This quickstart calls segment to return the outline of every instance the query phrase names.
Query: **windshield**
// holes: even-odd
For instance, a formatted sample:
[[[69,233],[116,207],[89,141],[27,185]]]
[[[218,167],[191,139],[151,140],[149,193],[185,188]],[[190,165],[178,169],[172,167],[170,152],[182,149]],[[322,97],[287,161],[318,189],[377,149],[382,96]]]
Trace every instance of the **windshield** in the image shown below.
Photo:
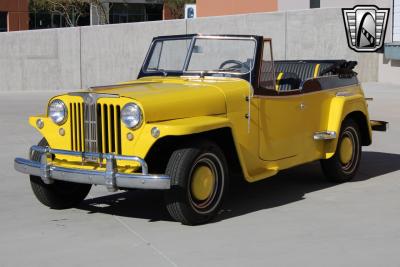
[[[156,40],[153,44],[144,69],[145,72],[162,72],[166,74],[169,72],[198,73],[202,72],[213,73],[227,73],[243,75],[248,73],[252,70],[256,49],[256,42],[254,38],[224,37],[194,37],[192,38],[171,39],[161,40]]]

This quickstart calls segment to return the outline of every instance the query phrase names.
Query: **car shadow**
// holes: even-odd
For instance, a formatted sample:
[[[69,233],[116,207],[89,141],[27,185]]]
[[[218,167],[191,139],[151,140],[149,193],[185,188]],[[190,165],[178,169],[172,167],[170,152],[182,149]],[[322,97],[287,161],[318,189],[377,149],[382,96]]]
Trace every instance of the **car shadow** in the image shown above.
[[[318,162],[307,164],[280,172],[279,174],[275,176],[256,183],[241,183],[231,186],[230,193],[219,216],[217,216],[213,222],[224,220],[254,212],[261,210],[268,209],[288,204],[305,199],[306,194],[328,188],[338,184],[327,182],[324,178]],[[88,199],[81,203],[77,208],[88,211],[88,213],[99,213],[108,214],[125,217],[140,218],[152,221],[172,221],[165,208],[163,202],[163,193],[159,191],[152,191],[134,190]],[[364,152],[358,175],[351,182],[359,182],[379,177],[385,174],[400,170],[400,155],[380,152],[369,152]]]

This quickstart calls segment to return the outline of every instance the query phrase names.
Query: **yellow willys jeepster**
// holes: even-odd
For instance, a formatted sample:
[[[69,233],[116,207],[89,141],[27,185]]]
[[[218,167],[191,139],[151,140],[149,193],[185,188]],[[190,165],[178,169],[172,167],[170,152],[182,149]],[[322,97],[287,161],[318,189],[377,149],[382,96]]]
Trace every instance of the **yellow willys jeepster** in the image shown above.
[[[246,35],[202,35],[156,36],[152,42],[137,79],[113,85],[95,87],[54,97],[48,102],[46,115],[31,116],[28,122],[44,136],[39,144],[30,148],[30,159],[15,158],[15,169],[30,176],[31,187],[38,200],[50,208],[60,209],[73,207],[85,199],[92,185],[104,185],[109,191],[136,189],[164,190],[166,207],[172,218],[185,224],[205,223],[217,214],[226,195],[230,178],[241,177],[250,183],[273,176],[281,170],[320,159],[324,174],[332,181],[345,182],[354,177],[360,164],[361,147],[371,145],[371,129],[386,131],[386,122],[370,121],[364,94],[353,69],[357,62],[342,60],[273,61],[271,40],[260,36]]]

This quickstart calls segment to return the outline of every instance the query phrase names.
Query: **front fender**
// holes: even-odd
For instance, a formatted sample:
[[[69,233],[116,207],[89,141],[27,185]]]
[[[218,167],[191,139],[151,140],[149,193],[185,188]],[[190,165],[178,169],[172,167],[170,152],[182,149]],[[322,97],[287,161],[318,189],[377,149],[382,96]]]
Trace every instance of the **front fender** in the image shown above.
[[[145,158],[145,157],[153,145],[158,139],[169,136],[182,136],[186,135],[199,133],[208,131],[232,126],[229,120],[224,116],[215,115],[217,116],[203,116],[188,118],[146,124],[140,134],[137,138],[136,142],[136,146],[134,148],[134,155]],[[152,136],[151,132],[154,127],[158,128],[160,133],[158,137],[156,138]]]
[[[372,136],[371,131],[371,127],[369,121],[369,116],[366,102],[363,94],[353,94],[355,95],[343,96],[337,96],[332,99],[330,106],[328,122],[327,126],[327,130],[336,132],[338,137],[335,139],[327,141],[325,148],[325,159],[332,157],[335,153],[342,124],[345,119],[353,114],[362,113],[363,116],[367,125],[367,133],[363,133],[369,135],[369,139]]]

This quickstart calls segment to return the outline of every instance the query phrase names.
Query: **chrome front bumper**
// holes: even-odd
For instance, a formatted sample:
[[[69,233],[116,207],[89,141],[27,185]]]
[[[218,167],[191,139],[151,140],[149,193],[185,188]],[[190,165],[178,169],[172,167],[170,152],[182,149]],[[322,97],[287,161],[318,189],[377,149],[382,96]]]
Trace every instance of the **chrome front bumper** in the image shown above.
[[[32,146],[30,152],[30,156],[34,150],[40,153],[40,161],[36,161],[19,158],[15,158],[14,166],[17,171],[27,174],[41,177],[44,183],[50,184],[57,180],[79,183],[101,185],[105,185],[109,191],[115,191],[119,188],[142,189],[170,189],[170,177],[166,175],[149,174],[146,162],[141,158],[133,156],[124,156],[112,154],[92,153],[52,149],[48,147]],[[106,171],[67,168],[52,165],[51,160],[52,155],[68,155],[81,157],[82,159],[89,158],[106,159]],[[133,161],[140,163],[142,173],[119,173],[117,169],[117,160]]]

